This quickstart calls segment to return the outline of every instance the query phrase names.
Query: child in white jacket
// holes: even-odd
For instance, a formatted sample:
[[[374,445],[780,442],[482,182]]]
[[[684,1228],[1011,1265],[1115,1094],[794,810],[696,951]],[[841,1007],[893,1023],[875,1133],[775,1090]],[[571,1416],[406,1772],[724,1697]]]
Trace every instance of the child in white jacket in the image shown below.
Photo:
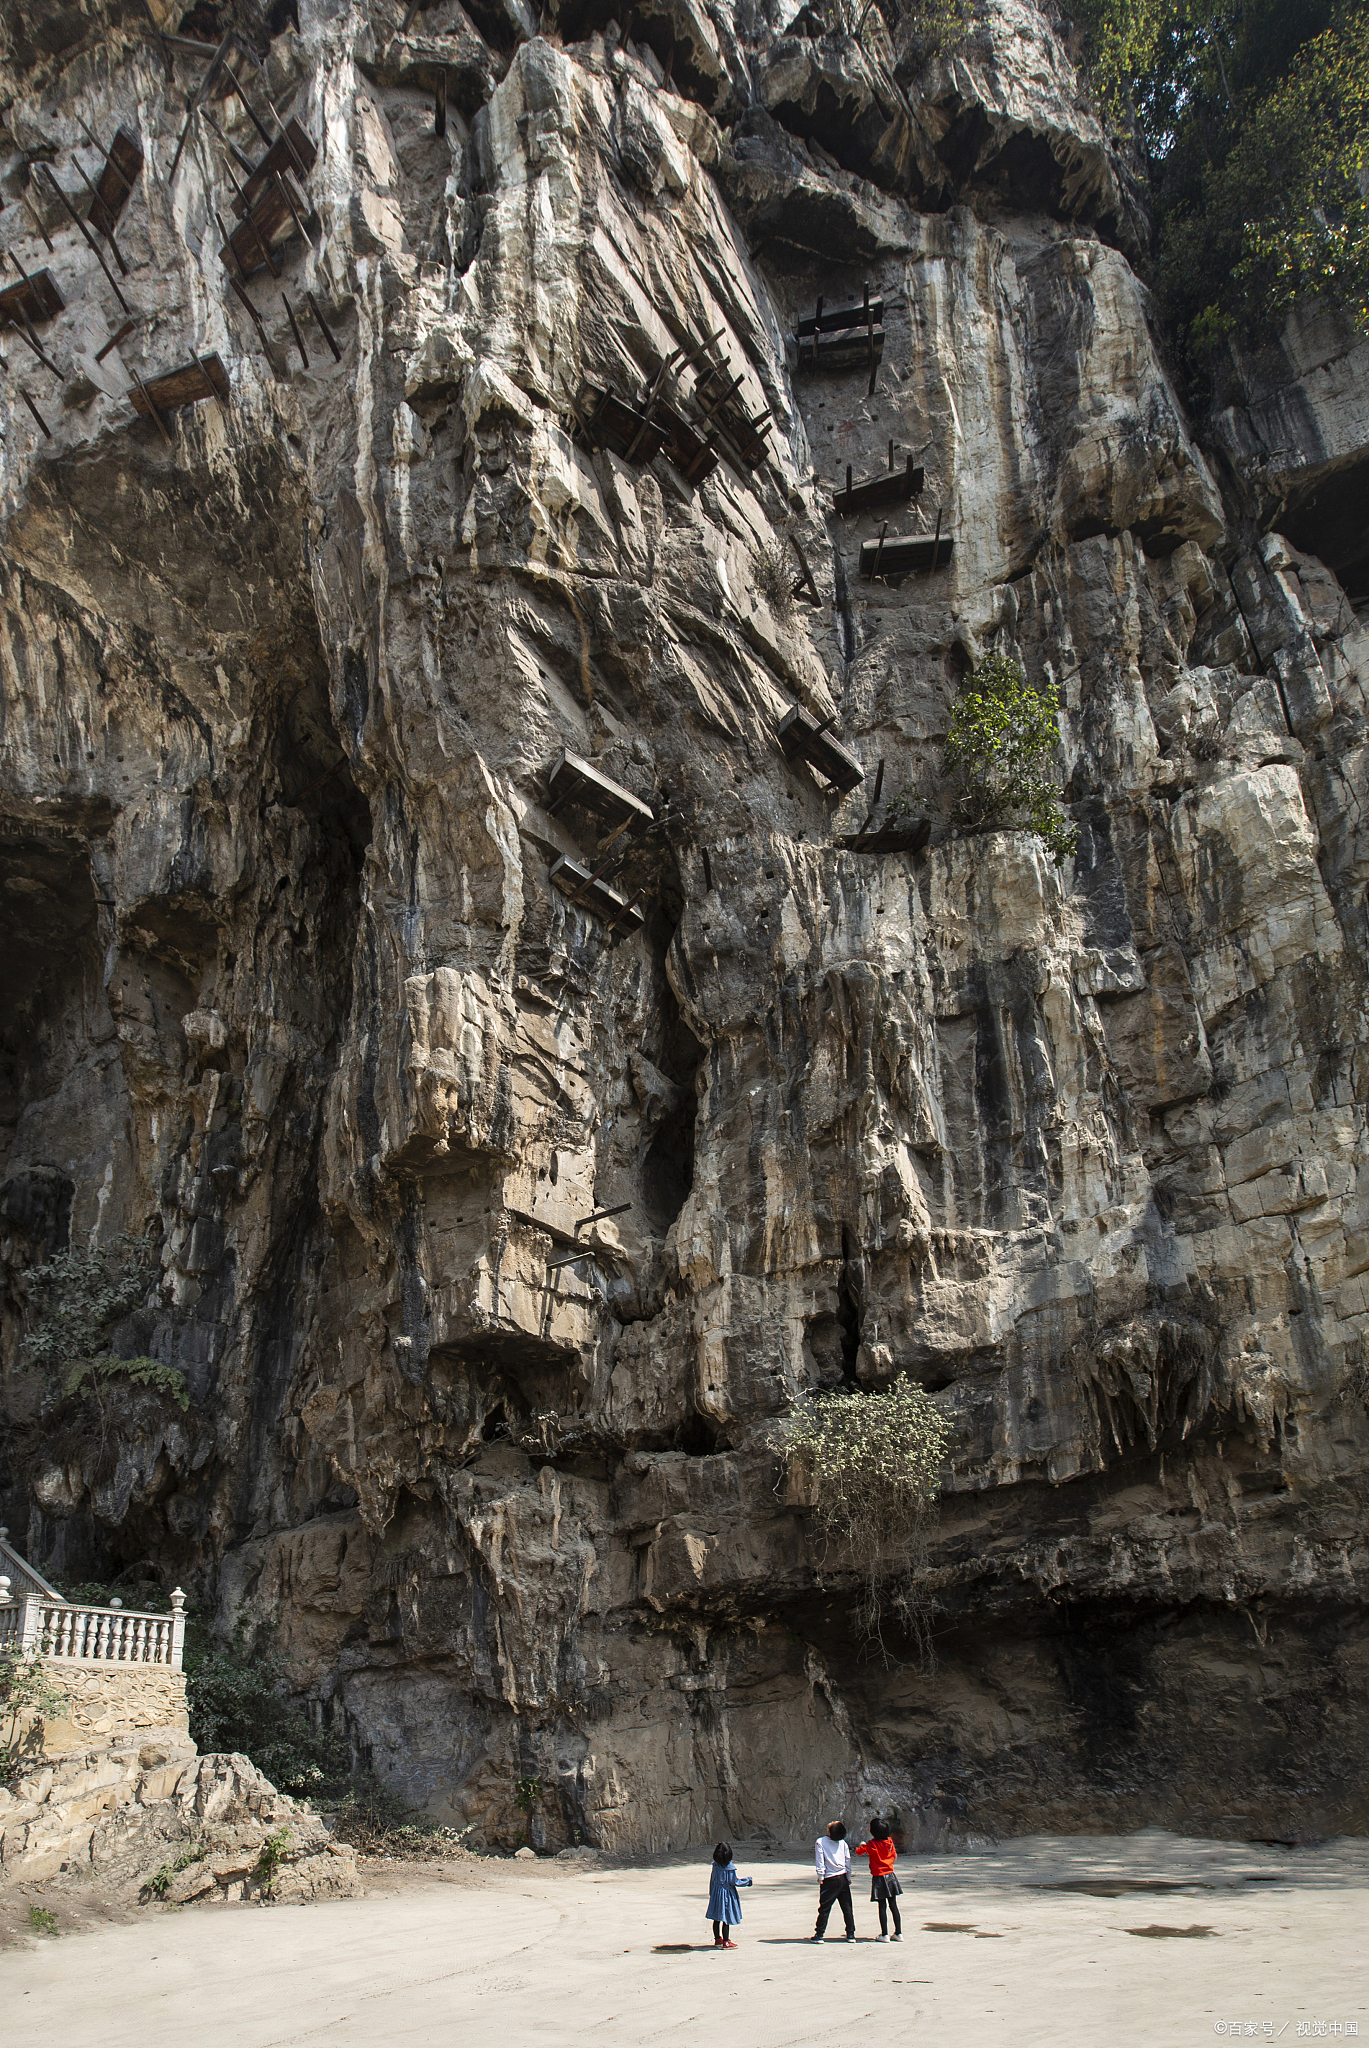
[[[819,1906],[813,1942],[822,1942],[832,1907],[839,1902],[845,1926],[845,1940],[855,1941],[855,1926],[850,1882],[851,1856],[844,1823],[834,1819],[815,1843],[815,1866],[819,1884]]]

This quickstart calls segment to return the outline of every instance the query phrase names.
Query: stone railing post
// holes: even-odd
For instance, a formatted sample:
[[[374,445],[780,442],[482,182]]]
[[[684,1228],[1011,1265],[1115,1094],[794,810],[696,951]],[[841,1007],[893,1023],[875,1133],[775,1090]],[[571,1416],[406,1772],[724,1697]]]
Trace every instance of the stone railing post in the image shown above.
[[[27,1658],[37,1655],[42,1629],[42,1601],[37,1595],[26,1595],[22,1602],[19,1636],[19,1652],[22,1657]]]
[[[171,1595],[172,1617],[169,1651],[169,1661],[171,1668],[178,1671],[182,1669],[185,1625],[184,1609],[186,1596],[178,1586]]]

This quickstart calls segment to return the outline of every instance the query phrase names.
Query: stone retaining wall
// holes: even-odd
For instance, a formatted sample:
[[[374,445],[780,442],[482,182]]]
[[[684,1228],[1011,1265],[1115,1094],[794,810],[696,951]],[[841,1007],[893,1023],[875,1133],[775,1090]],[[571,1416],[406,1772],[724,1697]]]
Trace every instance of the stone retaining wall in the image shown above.
[[[166,1666],[69,1663],[54,1659],[46,1664],[48,1679],[66,1696],[66,1710],[45,1720],[42,1741],[43,1753],[53,1755],[126,1734],[168,1729],[189,1732],[184,1673]]]

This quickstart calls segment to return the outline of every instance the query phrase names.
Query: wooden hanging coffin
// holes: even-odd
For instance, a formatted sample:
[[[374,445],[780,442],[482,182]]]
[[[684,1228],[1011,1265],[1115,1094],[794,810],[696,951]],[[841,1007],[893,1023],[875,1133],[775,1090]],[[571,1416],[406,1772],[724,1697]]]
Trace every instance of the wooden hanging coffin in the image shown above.
[[[300,230],[299,219],[308,217],[308,201],[296,197],[293,207],[284,180],[284,174],[278,174],[271,179],[220,250],[221,259],[230,268],[247,277],[263,266],[275,268],[272,261],[277,249],[290,241]]]
[[[64,310],[65,303],[49,270],[45,269],[28,275],[0,292],[0,320],[20,326],[26,319],[31,326],[47,320]]]
[[[653,417],[662,424],[666,432],[664,451],[686,482],[695,488],[705,480],[717,466],[719,460],[715,434],[702,439],[689,424],[669,406],[657,401]]]
[[[891,580],[915,571],[930,571],[947,566],[951,560],[954,544],[951,535],[940,533],[873,539],[861,544],[858,573],[865,579],[877,578]]]
[[[589,385],[580,408],[584,431],[592,446],[607,447],[624,458],[647,463],[664,449],[667,430],[663,423],[629,404],[610,391]]]
[[[296,120],[292,118],[247,180],[233,203],[233,211],[241,220],[266,191],[273,188],[276,175],[293,175],[301,179],[309,173],[317,159],[316,147]]]
[[[144,158],[141,143],[129,130],[120,126],[114,137],[91,198],[88,217],[92,227],[108,239],[113,237],[115,226],[142,170]]]
[[[796,333],[799,370],[842,371],[857,368],[875,369],[882,358],[884,339],[882,298],[871,301],[867,295],[862,305],[824,313],[821,299],[814,317],[799,321]]]
[[[851,471],[848,466],[846,488],[835,495],[832,502],[833,513],[842,516],[851,516],[858,512],[907,501],[920,494],[923,488],[925,473],[923,467],[915,467],[910,455],[903,471],[893,470],[857,484],[851,482]]]
[[[824,726],[800,706],[795,706],[780,722],[777,733],[786,756],[804,760],[826,779],[829,784],[843,791],[854,790],[864,779],[864,772],[857,760],[831,736]]]
[[[902,823],[887,824],[878,830],[852,835],[837,836],[835,844],[845,850],[866,854],[913,853],[921,851],[929,842],[932,828],[930,819],[922,817]]]
[[[128,400],[143,419],[162,416],[209,398],[227,401],[230,395],[230,383],[219,356],[215,353],[148,380],[128,391]]]
[[[773,426],[766,408],[752,420],[736,395],[743,380],[741,376],[729,377],[724,366],[706,364],[696,368],[696,381],[693,396],[700,409],[703,423],[710,434],[720,432],[727,437],[743,466],[755,468],[764,460],[768,452],[766,438]]]
[[[637,905],[625,898],[604,879],[568,857],[560,856],[548,871],[551,881],[564,893],[580,906],[590,908],[599,914],[611,929],[617,926],[628,931],[637,931],[645,922],[645,915]]]
[[[564,804],[574,804],[596,816],[612,828],[636,829],[654,823],[654,811],[631,792],[608,777],[579,756],[568,751],[562,754],[549,776],[549,809],[554,812]]]

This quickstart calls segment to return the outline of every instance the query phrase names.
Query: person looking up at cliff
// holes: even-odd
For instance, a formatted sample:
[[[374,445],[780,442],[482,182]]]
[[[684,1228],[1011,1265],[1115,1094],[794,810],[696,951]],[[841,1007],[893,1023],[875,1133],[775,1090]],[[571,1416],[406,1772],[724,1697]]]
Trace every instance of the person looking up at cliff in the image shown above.
[[[739,1923],[742,1915],[738,1893],[739,1887],[749,1887],[754,1880],[737,1876],[731,1846],[721,1841],[715,1846],[710,1873],[710,1889],[706,1915],[713,1923],[714,1947],[734,1949],[738,1946],[731,1938],[731,1927]]]
[[[819,1902],[815,1933],[810,1939],[815,1942],[823,1941],[832,1905],[839,1902],[845,1926],[845,1938],[849,1943],[855,1940],[855,1925],[850,1883],[851,1860],[845,1825],[839,1820],[833,1820],[815,1842],[815,1863],[819,1886]]]
[[[870,1822],[870,1840],[856,1847],[855,1854],[868,1858],[871,1877],[871,1899],[878,1904],[880,1928],[879,1941],[888,1941],[887,1914],[892,1913],[894,1926],[893,1941],[901,1941],[901,1920],[897,1899],[902,1889],[900,1882],[894,1871],[897,1853],[889,1825],[877,1816]]]

